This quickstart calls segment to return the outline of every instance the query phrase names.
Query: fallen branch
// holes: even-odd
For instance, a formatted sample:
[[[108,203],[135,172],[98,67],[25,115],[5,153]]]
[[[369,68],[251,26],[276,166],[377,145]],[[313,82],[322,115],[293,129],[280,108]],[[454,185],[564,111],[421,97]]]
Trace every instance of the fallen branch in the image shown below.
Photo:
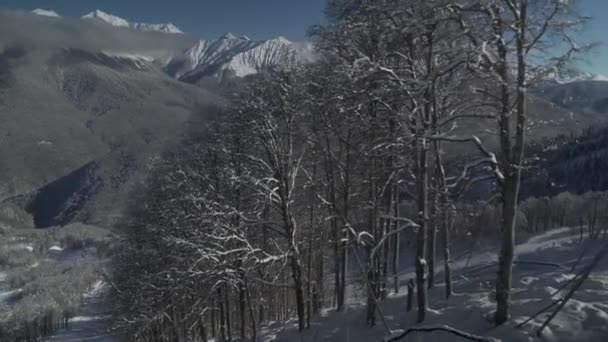
[[[514,261],[514,264],[528,265],[532,265],[545,266],[558,268],[563,270],[565,269],[563,266],[556,263],[540,262],[535,261],[531,261],[517,260],[518,261]]]
[[[413,327],[408,329],[404,331],[397,331],[390,335],[385,337],[382,341],[387,342],[398,341],[404,338],[409,334],[413,332],[420,332],[429,333],[439,331],[447,332],[460,337],[466,339],[473,341],[482,342],[500,342],[500,340],[494,338],[475,335],[449,326],[441,324],[442,325],[434,325],[417,327]]]
[[[520,328],[537,317],[546,312],[564,300],[564,297],[560,297],[560,298],[554,301],[545,307],[538,311],[533,315],[521,323],[520,322],[515,328]],[[554,290],[550,297],[554,297],[566,288],[572,283],[576,281],[582,275],[577,273],[577,275],[561,284],[558,288]]]
[[[554,301],[537,312],[524,321],[516,325],[516,328],[520,328],[524,326],[526,324],[553,307],[563,301],[563,298],[559,298],[559,299]]]
[[[581,274],[579,273],[570,279],[566,281],[554,290],[552,294],[551,292],[551,297],[553,297],[555,296],[565,289],[572,283],[576,281],[580,276]]]

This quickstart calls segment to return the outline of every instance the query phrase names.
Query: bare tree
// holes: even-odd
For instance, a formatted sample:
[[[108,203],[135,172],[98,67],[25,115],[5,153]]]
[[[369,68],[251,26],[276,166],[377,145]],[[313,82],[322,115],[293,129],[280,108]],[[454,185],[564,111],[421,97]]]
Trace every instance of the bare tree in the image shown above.
[[[498,325],[508,320],[510,315],[510,303],[516,220],[521,173],[524,157],[528,114],[527,107],[527,91],[531,83],[557,68],[564,66],[581,48],[574,43],[571,32],[585,20],[573,12],[574,1],[550,0],[535,1],[523,0],[465,1],[454,6],[468,19],[461,22],[467,31],[473,45],[479,49],[480,70],[484,75],[485,85],[478,92],[486,96],[488,102],[495,102],[496,119],[500,150],[500,154],[495,166],[496,181],[499,185],[502,204],[502,218],[501,222],[502,240],[496,289],[497,308],[495,320]],[[556,55],[555,50],[543,55],[548,44],[553,44],[562,47],[565,53]]]

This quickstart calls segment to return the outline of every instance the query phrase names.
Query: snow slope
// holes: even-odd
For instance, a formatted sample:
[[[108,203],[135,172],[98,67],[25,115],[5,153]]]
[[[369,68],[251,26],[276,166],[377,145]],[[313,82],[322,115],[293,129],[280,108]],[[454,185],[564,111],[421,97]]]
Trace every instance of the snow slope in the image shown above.
[[[608,340],[608,258],[604,261],[544,331],[542,339],[536,338],[536,331],[548,315],[541,315],[521,328],[514,327],[565,293],[558,290],[591,260],[594,254],[606,241],[580,241],[577,229],[564,228],[533,237],[517,246],[513,280],[513,318],[511,322],[498,328],[493,326],[491,319],[495,306],[493,299],[493,285],[496,274],[496,248],[483,250],[477,249],[470,259],[465,257],[454,263],[454,287],[456,294],[448,300],[443,299],[444,284],[438,284],[430,292],[428,320],[422,326],[444,324],[472,333],[511,342],[544,341],[600,342]],[[364,301],[358,300],[349,304],[346,312],[338,313],[333,310],[326,311],[312,322],[312,328],[301,335],[297,332],[296,322],[269,324],[263,331],[262,341],[379,341],[388,334],[379,318],[375,328],[365,326],[365,316]],[[394,331],[416,325],[416,311],[406,312],[406,289],[402,288],[399,294],[390,294],[382,306],[389,328]],[[444,332],[414,333],[401,341],[467,341]],[[411,268],[403,272],[402,284],[412,277]],[[438,274],[437,279],[441,280],[444,274]],[[570,270],[577,263],[575,271]],[[581,261],[577,264],[582,252]]]

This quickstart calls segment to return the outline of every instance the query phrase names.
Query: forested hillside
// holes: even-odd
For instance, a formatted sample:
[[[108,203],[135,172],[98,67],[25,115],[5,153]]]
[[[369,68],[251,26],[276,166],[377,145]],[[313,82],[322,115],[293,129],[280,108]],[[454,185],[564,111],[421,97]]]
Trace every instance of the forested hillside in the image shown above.
[[[478,341],[495,341],[475,333],[512,337],[524,341],[533,336],[568,330],[553,320],[576,293],[608,251],[601,239],[598,210],[560,210],[561,198],[542,200],[544,210],[532,200],[519,204],[522,176],[530,166],[525,147],[560,134],[577,134],[584,127],[578,123],[594,124],[597,112],[578,121],[573,112],[530,93],[530,89],[587,49],[576,41],[576,30],[588,19],[577,14],[574,3],[555,0],[430,0],[380,2],[328,1],[326,23],[309,30],[320,59],[308,65],[279,65],[251,78],[228,98],[229,104],[202,120],[192,121],[185,139],[164,154],[146,185],[133,194],[133,202],[117,227],[122,233],[112,259],[112,294],[117,331],[131,341],[264,340],[288,339],[281,329],[298,331],[290,339],[329,339],[348,336],[353,326],[387,342],[405,339],[411,331],[440,332]],[[482,184],[490,191],[475,204],[462,200],[469,188]],[[561,298],[536,315],[523,309],[532,302],[547,302],[557,295]],[[519,265],[559,268],[564,280],[554,272],[522,270]],[[564,255],[571,256],[589,238],[589,254],[563,261]],[[595,321],[589,325],[589,338],[605,334],[604,327]],[[540,290],[523,299],[521,285],[539,284]],[[556,248],[554,260],[543,254],[542,240]],[[576,229],[550,230],[572,221],[580,222]],[[405,292],[403,307],[395,309],[395,299]],[[519,259],[521,255],[544,257],[541,261]],[[595,198],[576,205],[600,204]],[[602,310],[586,302],[598,316]],[[324,327],[312,334],[316,321]],[[338,321],[350,323],[333,330]],[[564,46],[548,48],[558,40]],[[477,323],[471,327],[462,315]]]
[[[580,194],[593,191],[608,191],[608,128],[597,128],[589,130],[581,136],[562,137],[538,146],[537,149],[543,149],[534,154],[533,147],[531,153],[536,158],[531,162],[530,169],[525,174],[522,189],[522,197],[537,196],[554,196],[563,192],[569,192],[575,194]]]

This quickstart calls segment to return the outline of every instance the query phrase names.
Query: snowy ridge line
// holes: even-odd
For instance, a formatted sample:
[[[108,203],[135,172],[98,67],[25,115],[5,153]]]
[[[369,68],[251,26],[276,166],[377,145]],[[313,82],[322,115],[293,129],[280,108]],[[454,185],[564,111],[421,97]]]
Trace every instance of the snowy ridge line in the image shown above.
[[[257,73],[270,67],[279,65],[289,67],[314,61],[315,56],[312,45],[308,43],[302,43],[292,42],[283,37],[266,40],[252,40],[246,36],[238,37],[228,32],[217,40],[201,40],[192,47],[181,54],[167,60],[163,65],[167,73],[176,78],[193,82],[204,77],[222,78],[226,71],[233,73],[237,77],[243,77]]]
[[[152,31],[165,33],[172,34],[183,34],[184,32],[172,23],[151,24],[149,23],[132,23],[125,19],[102,11],[98,9],[93,11],[82,16],[81,18],[89,20],[92,19],[99,20],[116,27],[122,27],[135,29],[143,31]]]

